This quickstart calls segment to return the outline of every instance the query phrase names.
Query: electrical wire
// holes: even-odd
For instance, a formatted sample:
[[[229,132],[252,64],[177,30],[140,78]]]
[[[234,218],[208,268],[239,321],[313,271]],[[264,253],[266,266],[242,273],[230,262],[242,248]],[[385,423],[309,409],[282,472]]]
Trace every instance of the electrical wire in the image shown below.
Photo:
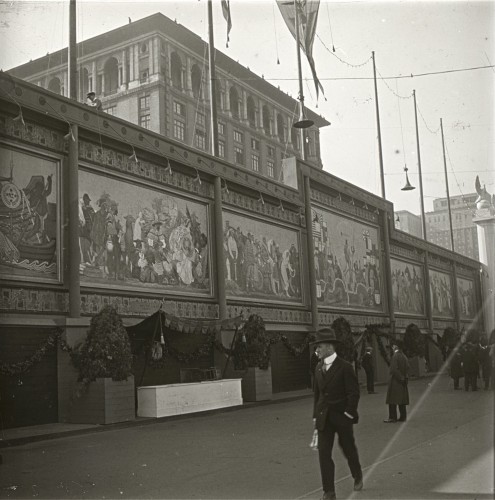
[[[367,60],[362,63],[358,64],[352,64],[339,57],[335,52],[335,49],[331,50],[327,46],[323,41],[317,33],[316,35],[318,39],[327,51],[334,57],[342,63],[350,67],[355,68],[361,67],[367,64],[372,60],[372,56],[370,56]]]

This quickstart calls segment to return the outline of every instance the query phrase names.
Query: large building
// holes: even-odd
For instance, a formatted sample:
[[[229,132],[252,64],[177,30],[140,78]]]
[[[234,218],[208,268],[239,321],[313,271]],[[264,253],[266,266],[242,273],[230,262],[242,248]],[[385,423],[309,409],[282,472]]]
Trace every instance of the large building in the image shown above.
[[[468,257],[479,260],[479,254],[477,232],[477,228],[473,221],[475,206],[475,201],[478,196],[476,192],[471,194],[454,196],[450,197],[454,243],[455,251]],[[451,250],[451,241],[450,228],[447,198],[439,198],[434,200],[433,205],[433,211],[426,214],[428,241]]]
[[[419,238],[422,238],[422,230],[421,217],[410,212],[406,210],[403,210],[394,212],[394,220],[395,228],[408,233]]]
[[[78,44],[79,100],[85,103],[87,91],[94,91],[102,102],[104,111],[203,151],[211,153],[208,46],[202,39],[191,31],[161,14],[157,13]],[[218,115],[219,155],[239,167],[246,168],[282,182],[282,159],[301,155],[300,134],[292,126],[297,114],[297,101],[221,52],[216,51],[217,105]],[[68,96],[68,79],[67,48],[9,70],[11,74],[59,94]],[[321,169],[319,128],[330,124],[324,118],[308,110],[308,116],[316,124],[307,130],[307,162]]]

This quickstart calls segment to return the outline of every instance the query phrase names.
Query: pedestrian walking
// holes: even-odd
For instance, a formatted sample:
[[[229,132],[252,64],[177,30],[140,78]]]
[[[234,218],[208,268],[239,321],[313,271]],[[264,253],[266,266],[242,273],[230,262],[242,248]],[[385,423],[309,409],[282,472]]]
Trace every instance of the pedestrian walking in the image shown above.
[[[388,419],[384,420],[385,423],[405,422],[407,418],[407,406],[409,403],[408,380],[409,368],[409,363],[407,358],[402,351],[403,347],[402,341],[398,340],[393,340],[392,345],[393,354],[390,362],[388,387],[386,399],[386,403],[388,407],[389,414]],[[397,405],[399,409],[399,418],[397,418]]]
[[[312,344],[316,347],[316,352],[320,360],[315,370],[313,424],[318,433],[318,451],[323,490],[322,500],[336,499],[335,486],[335,466],[332,456],[335,435],[337,434],[339,444],[347,460],[352,475],[354,479],[354,491],[360,491],[363,487],[363,476],[353,432],[353,425],[358,423],[359,418],[357,409],[360,395],[358,380],[351,364],[338,356],[336,352],[339,343],[332,328],[325,328],[317,332],[316,339]]]
[[[454,390],[461,390],[459,385],[460,379],[464,377],[464,373],[462,363],[462,354],[460,350],[455,348],[451,351],[450,356],[451,356],[450,361],[449,373],[454,382]]]
[[[477,380],[479,373],[479,366],[476,345],[471,341],[467,341],[464,345],[462,352],[462,360],[464,372],[464,385],[465,391],[469,391],[470,386],[473,391],[477,391]]]
[[[486,338],[482,338],[478,347],[478,360],[481,372],[481,376],[483,381],[484,386],[484,390],[488,390],[490,386],[490,382],[492,367],[492,362],[490,354],[490,348],[487,344]]]
[[[367,383],[367,388],[368,394],[377,394],[374,390],[374,370],[372,352],[372,347],[366,347],[365,352],[363,356],[361,361],[361,365],[365,371]]]

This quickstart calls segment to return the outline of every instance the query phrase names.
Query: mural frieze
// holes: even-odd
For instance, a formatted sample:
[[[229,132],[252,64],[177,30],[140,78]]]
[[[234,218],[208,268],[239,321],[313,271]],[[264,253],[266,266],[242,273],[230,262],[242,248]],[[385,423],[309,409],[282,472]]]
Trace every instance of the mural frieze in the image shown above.
[[[68,312],[69,308],[69,300],[68,293],[51,290],[24,289],[18,288],[7,288],[3,287],[0,296],[0,310],[14,312],[31,312],[35,313],[40,312],[56,314],[64,314]]]
[[[420,252],[415,249],[405,248],[401,246],[390,244],[390,250],[391,254],[395,255],[419,262],[423,262],[423,256]]]
[[[276,308],[266,308],[257,306],[253,306],[248,304],[242,305],[228,305],[227,308],[229,317],[236,317],[242,314],[246,319],[252,314],[256,314],[262,317],[266,322],[273,323],[304,324],[311,324],[311,312],[307,311]]]
[[[424,267],[411,263],[391,258],[390,262],[391,266],[392,288],[392,293],[395,313],[400,314],[410,314],[425,315]]]
[[[319,311],[318,315],[319,319],[319,323],[320,327],[326,326],[330,326],[334,321],[340,317],[344,316],[350,322],[353,327],[363,327],[367,325],[379,324],[388,323],[389,321],[388,317],[376,316],[354,315],[349,315],[336,312],[337,313],[332,313]]]
[[[429,269],[429,280],[431,303],[432,311],[432,315],[438,317],[454,317],[453,283],[453,275]]]
[[[457,289],[458,307],[459,315],[461,320],[469,319],[473,319],[475,317],[477,308],[476,305],[475,284],[474,280],[457,277]]]

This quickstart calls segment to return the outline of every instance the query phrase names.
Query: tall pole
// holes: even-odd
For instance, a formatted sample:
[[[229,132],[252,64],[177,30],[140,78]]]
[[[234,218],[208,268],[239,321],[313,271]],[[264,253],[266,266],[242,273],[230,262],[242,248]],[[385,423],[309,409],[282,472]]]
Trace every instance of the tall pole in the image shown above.
[[[218,125],[217,120],[216,97],[216,87],[215,64],[215,49],[214,42],[213,23],[212,4],[212,0],[208,0],[208,10],[209,44],[209,61],[210,83],[209,89],[211,122],[211,139],[212,149],[211,149],[213,156],[218,157]]]
[[[302,117],[304,113],[304,98],[302,77],[301,58],[300,44],[299,21],[299,15],[297,3],[297,0],[294,0],[295,18],[295,32],[296,36],[297,56],[298,71],[299,91],[299,116]],[[306,146],[305,137],[305,129],[300,127],[301,154],[301,157],[304,162],[307,158]]]
[[[423,188],[421,160],[419,140],[419,134],[417,112],[416,95],[415,90],[413,90],[414,106],[415,118],[416,138],[417,150],[418,166],[419,176],[420,198],[422,225],[423,239],[427,242],[426,220],[425,216]]]
[[[77,32],[76,11],[76,0],[70,0],[69,15],[69,37],[68,60],[68,74],[69,98],[77,100],[77,47],[76,36]]]
[[[379,112],[378,97],[377,84],[376,73],[375,56],[375,52],[372,50],[373,69],[374,75],[374,85],[375,99],[376,115],[377,127],[378,139],[379,161],[380,168],[381,186],[381,190],[382,198],[385,199],[386,198],[385,187],[385,183],[383,162],[382,143],[381,136],[380,117]]]
[[[440,119],[440,123],[442,139],[443,156],[444,164],[444,168],[446,187],[446,191],[448,207],[449,223],[450,227],[451,245],[451,249],[453,252],[455,251],[453,229],[452,216],[450,200],[449,189],[447,169],[444,138],[443,125],[442,119]]]

